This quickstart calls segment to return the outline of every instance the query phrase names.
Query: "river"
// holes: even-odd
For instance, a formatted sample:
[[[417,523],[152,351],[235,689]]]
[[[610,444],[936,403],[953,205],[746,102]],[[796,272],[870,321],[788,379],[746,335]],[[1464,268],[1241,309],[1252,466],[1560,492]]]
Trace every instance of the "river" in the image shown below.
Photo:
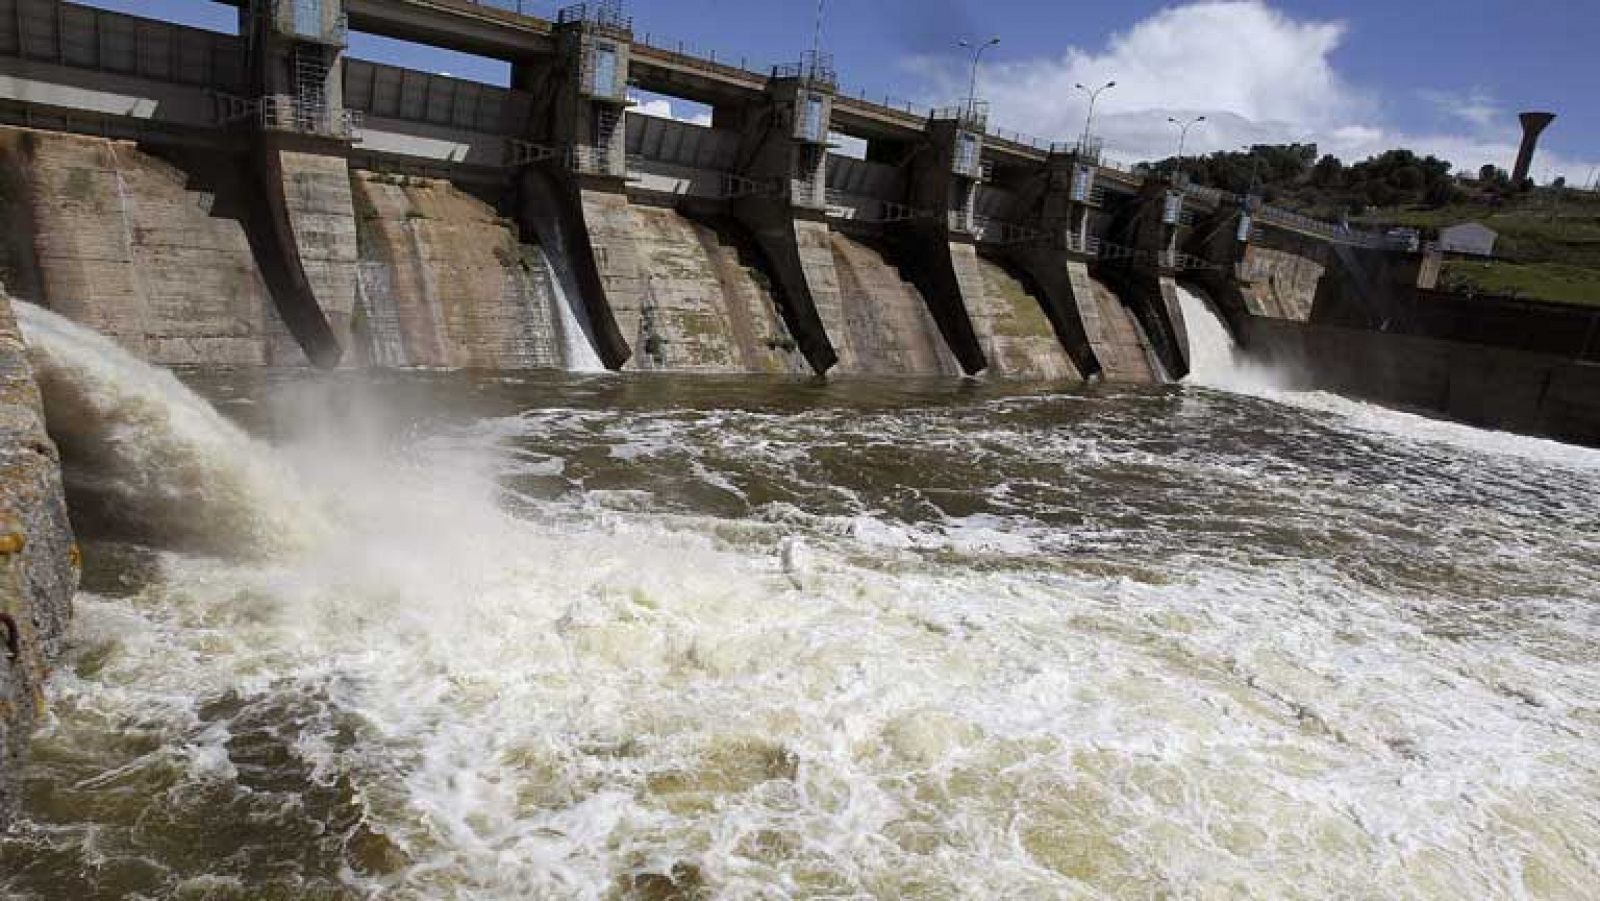
[[[49,717],[34,745],[19,828],[0,840],[0,893],[13,898],[1587,898],[1600,871],[1600,453],[1420,419],[1328,396],[1286,394],[1210,352],[1199,384],[1146,390],[894,382],[438,373],[205,375],[174,381],[30,314],[30,340],[45,346],[52,411],[70,402],[85,433],[62,437],[78,516],[92,528],[70,656],[52,682]]]

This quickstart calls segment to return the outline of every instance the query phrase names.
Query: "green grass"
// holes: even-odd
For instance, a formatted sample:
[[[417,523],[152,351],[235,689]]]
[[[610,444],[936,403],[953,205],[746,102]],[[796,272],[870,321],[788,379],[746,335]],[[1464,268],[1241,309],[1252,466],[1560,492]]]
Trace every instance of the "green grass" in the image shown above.
[[[1588,306],[1600,306],[1600,270],[1557,263],[1530,263],[1448,261],[1445,265],[1439,286],[1448,290],[1515,296],[1528,299]]]
[[[1496,206],[1472,201],[1437,209],[1410,207],[1375,210],[1360,220],[1374,226],[1402,226],[1434,230],[1465,222],[1480,222],[1499,233],[1495,262],[1447,261],[1441,281],[1442,288],[1600,307],[1600,196],[1569,191],[1559,195],[1542,190],[1526,196],[1511,198]]]

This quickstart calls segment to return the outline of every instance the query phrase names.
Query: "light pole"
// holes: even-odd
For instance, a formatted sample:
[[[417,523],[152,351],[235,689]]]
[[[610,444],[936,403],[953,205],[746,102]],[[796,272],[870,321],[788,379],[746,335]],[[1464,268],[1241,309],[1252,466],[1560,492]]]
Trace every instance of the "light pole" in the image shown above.
[[[1184,122],[1172,117],[1168,117],[1168,122],[1180,127],[1177,156],[1175,166],[1177,173],[1181,175],[1187,134],[1194,125],[1206,121],[1207,117],[1202,115]]]
[[[1091,90],[1080,83],[1075,85],[1077,89],[1086,93],[1089,97],[1089,101],[1083,137],[1079,147],[1080,154],[1086,151],[1090,138],[1095,105],[1099,94],[1106,90],[1116,86],[1116,82],[1112,80],[1099,88]]]
[[[815,17],[813,43],[810,64],[813,71],[809,73],[814,79],[817,74],[816,70],[820,67],[823,23],[824,17],[825,0],[818,0]]]
[[[974,45],[972,41],[964,40],[959,41],[959,47],[973,50],[973,55],[969,85],[968,102],[968,114],[971,119],[975,114],[976,97],[975,96],[977,76],[982,55],[989,49],[1000,44],[1000,38],[996,36],[979,45]]]

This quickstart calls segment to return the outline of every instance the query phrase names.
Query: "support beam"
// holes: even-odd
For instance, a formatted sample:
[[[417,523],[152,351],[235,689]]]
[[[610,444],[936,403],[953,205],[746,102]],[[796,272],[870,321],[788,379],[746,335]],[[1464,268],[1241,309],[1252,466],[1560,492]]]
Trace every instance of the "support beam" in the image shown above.
[[[934,217],[889,224],[885,233],[903,271],[922,293],[949,347],[967,375],[977,375],[989,366],[969,315],[968,294],[981,288],[981,277],[976,271],[976,257],[972,226],[974,194],[981,173],[982,125],[964,110],[930,120],[924,141],[910,159],[909,207],[939,211]]]
[[[758,183],[779,185],[778,191],[733,199],[733,217],[753,235],[772,268],[783,318],[814,372],[824,374],[840,360],[829,334],[829,327],[842,334],[842,299],[827,236],[826,209],[827,142],[834,90],[831,73],[815,61],[779,73],[770,83],[762,104],[723,113],[725,121],[736,117],[740,138],[737,175]]]
[[[580,298],[602,363],[610,369],[621,369],[635,353],[625,336],[636,334],[643,289],[629,231],[626,190],[626,112],[632,34],[627,22],[597,4],[571,9],[554,28],[556,54],[513,67],[512,86],[536,99],[522,128],[521,140],[558,151],[553,157],[534,160],[519,168],[515,185],[517,217],[524,234],[536,235],[563,262],[556,271],[568,295]]]
[[[342,0],[326,0],[312,4],[283,0],[255,0],[241,7],[241,34],[247,35],[252,118],[238,123],[259,133],[254,153],[274,247],[284,272],[272,281],[275,304],[310,360],[323,368],[337,365],[348,345],[351,316],[355,305],[356,232],[347,161],[353,136],[352,120],[344,109],[342,60],[347,27]]]

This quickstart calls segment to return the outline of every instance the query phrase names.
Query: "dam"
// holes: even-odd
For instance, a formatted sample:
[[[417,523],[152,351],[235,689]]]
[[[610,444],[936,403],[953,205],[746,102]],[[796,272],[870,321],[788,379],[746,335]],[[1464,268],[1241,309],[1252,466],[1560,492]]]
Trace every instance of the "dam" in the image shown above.
[[[1588,443],[1600,443],[1600,313],[1527,303],[1455,305],[1435,293],[1441,258],[1433,247],[1343,227],[1109,159],[1096,135],[1056,142],[1000,128],[978,97],[931,109],[843,90],[830,57],[816,50],[767,68],[702,56],[634,29],[618,0],[574,4],[542,19],[512,0],[240,0],[237,33],[225,34],[53,0],[0,0],[0,276],[11,293],[93,327],[155,364],[186,366],[436,367],[502,371],[584,369],[721,374],[972,376],[1004,380],[1149,384],[1182,380],[1189,367],[1178,287],[1207,296],[1244,350],[1319,386],[1469,422]],[[351,30],[499,60],[510,69],[505,88],[349,56]],[[709,108],[709,125],[647,116],[632,108],[636,91],[686,100]],[[841,139],[865,147],[859,157],[839,151]]]
[[[575,4],[551,21],[468,0],[243,3],[235,36],[47,0],[8,0],[0,15],[0,121],[19,126],[0,136],[0,177],[7,186],[5,282],[12,291],[112,335],[153,362],[177,365],[416,365],[491,369],[568,368],[577,359],[615,369],[833,374],[983,374],[1003,378],[1154,380],[1186,371],[1172,285],[1203,272],[1231,281],[1238,266],[1269,282],[1258,305],[1237,312],[1305,320],[1338,243],[1372,254],[1393,254],[1381,241],[1184,183],[1135,175],[1106,158],[1097,143],[1052,143],[990,127],[986,105],[972,98],[944,110],[882,105],[840,91],[830,59],[816,53],[760,72],[659,47],[634,33],[619,3]],[[350,28],[509,62],[511,87],[495,87],[346,56]],[[714,112],[709,126],[639,115],[628,108],[636,89],[702,102]],[[864,159],[834,152],[838,135],[865,142]]]
[[[851,93],[823,54],[769,67],[700,55],[634,28],[617,2],[581,3],[541,19],[516,0],[241,0],[234,34],[50,0],[0,0],[0,897],[23,899],[527,899],[1232,897],[1587,898],[1599,878],[1600,683],[1593,651],[1599,631],[1600,403],[1600,316],[1589,310],[1437,292],[1438,253],[1112,161],[1094,137],[1063,144],[1004,130],[974,96],[937,110]],[[348,54],[352,30],[505,61],[507,86],[480,84]],[[636,90],[705,104],[709,125],[645,116],[631,105]]]

